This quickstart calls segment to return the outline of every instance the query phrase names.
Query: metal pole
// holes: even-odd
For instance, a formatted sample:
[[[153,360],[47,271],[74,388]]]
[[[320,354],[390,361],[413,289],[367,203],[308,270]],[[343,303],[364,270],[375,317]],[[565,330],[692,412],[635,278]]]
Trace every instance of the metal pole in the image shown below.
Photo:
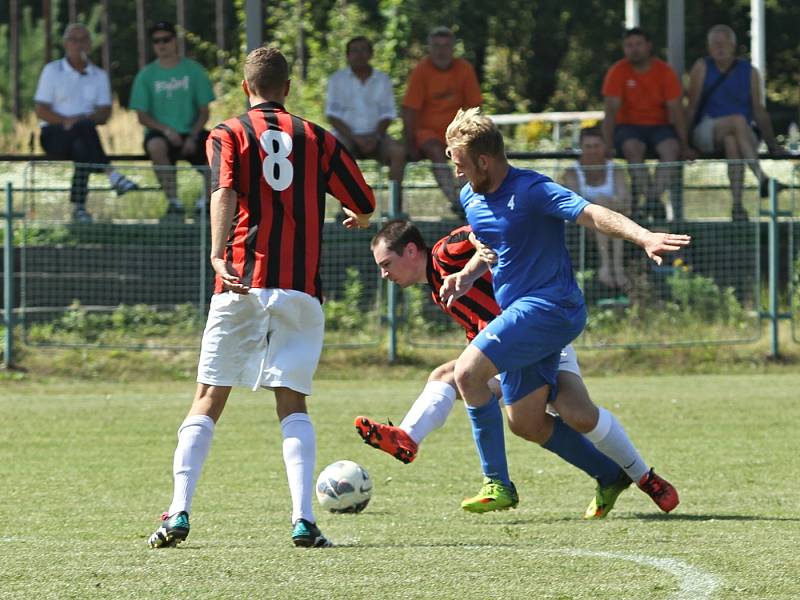
[[[111,46],[109,4],[109,0],[102,0],[103,13],[101,19],[101,30],[103,35],[102,52],[102,66],[110,78],[111,76]]]
[[[769,312],[771,339],[771,357],[775,358],[779,357],[779,331],[778,282],[779,241],[778,222],[778,208],[777,195],[775,187],[775,179],[769,178],[769,199],[770,203],[768,233],[768,240],[769,248],[768,252],[769,264],[768,270],[769,278]]]
[[[398,288],[395,283],[389,281],[387,287],[388,298],[387,301],[387,318],[389,327],[388,336],[388,359],[390,363],[395,362],[397,357],[397,304]],[[390,219],[396,218],[399,212],[400,196],[400,184],[393,180],[389,180],[390,204],[388,214]]]
[[[45,65],[51,61],[52,49],[52,41],[51,37],[52,29],[51,4],[50,0],[43,0],[42,7],[44,26],[44,59]]]
[[[765,31],[765,19],[764,0],[751,0],[751,24],[750,28],[751,42],[751,63],[759,70],[761,78],[761,96],[766,104],[765,89],[765,83],[767,75],[766,70]]]
[[[668,0],[667,31],[668,29],[668,61],[680,80],[685,70],[685,60],[684,53],[685,35],[684,20],[685,14],[684,0]]]
[[[186,42],[185,38],[186,26],[186,13],[184,0],[176,0],[176,20],[178,27],[178,51],[180,56],[185,56],[186,52]]]
[[[6,191],[5,231],[4,242],[4,303],[5,325],[6,326],[4,360],[6,368],[12,367],[14,363],[13,346],[14,315],[13,310],[13,279],[14,275],[13,246],[13,195],[11,182],[6,182]]]
[[[248,53],[263,44],[263,13],[261,0],[246,0],[246,44]]]
[[[215,10],[216,24],[217,65],[221,68],[224,67],[225,59],[224,60],[225,42],[225,4],[224,0],[216,0]]]
[[[136,0],[136,16],[137,38],[138,66],[140,70],[147,64],[146,39],[144,8],[144,0]]]
[[[73,23],[77,22],[77,0],[69,0],[68,5],[68,15],[69,23]]]
[[[625,25],[626,29],[631,29],[640,25],[639,0],[626,0],[625,5]]]
[[[19,17],[19,4],[18,0],[10,0],[9,7],[9,28],[10,42],[9,54],[11,77],[11,112],[18,120],[21,115],[20,92],[20,69],[19,52],[20,54],[19,39],[20,20]]]

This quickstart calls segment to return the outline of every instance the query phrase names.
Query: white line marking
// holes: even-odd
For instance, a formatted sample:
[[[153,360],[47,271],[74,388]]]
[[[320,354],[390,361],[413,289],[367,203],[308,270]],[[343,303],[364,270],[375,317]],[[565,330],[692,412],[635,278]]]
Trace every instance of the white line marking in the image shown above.
[[[642,555],[631,555],[601,551],[572,549],[568,550],[560,550],[565,554],[575,556],[597,557],[624,560],[666,571],[679,580],[679,589],[673,597],[676,600],[700,600],[711,597],[720,584],[719,578],[679,560],[670,558],[660,558]]]

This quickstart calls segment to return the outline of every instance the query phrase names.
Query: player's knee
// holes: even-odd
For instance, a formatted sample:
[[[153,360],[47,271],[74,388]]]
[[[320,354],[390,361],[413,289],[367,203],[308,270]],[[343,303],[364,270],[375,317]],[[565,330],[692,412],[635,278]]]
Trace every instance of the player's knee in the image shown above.
[[[549,436],[545,422],[541,419],[531,420],[515,420],[510,416],[508,420],[510,431],[515,435],[533,443],[543,444],[548,440]]]
[[[478,381],[470,364],[469,365],[466,361],[458,360],[454,366],[453,376],[459,390],[468,395],[474,390]]]
[[[456,383],[455,374],[455,367],[456,361],[451,361],[433,369],[427,381],[437,381],[446,383],[454,387]]]

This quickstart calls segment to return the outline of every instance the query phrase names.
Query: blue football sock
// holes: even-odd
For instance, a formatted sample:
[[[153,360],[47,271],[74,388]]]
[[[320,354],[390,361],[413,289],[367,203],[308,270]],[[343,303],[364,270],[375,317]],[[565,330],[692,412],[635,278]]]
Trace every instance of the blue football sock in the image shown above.
[[[620,466],[598,450],[588,439],[564,423],[560,417],[555,417],[555,422],[553,432],[550,438],[542,447],[552,452],[597,480],[600,485],[604,487],[616,481],[620,472]]]
[[[493,395],[488,404],[480,407],[467,407],[467,412],[471,422],[473,436],[481,462],[482,469],[485,476],[500,481],[507,487],[510,483],[504,439],[503,417],[497,398]]]

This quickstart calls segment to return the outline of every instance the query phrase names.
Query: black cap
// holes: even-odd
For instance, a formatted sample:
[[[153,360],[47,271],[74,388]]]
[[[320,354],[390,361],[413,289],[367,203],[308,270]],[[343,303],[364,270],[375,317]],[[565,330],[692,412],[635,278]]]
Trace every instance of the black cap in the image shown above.
[[[149,30],[149,36],[158,31],[163,31],[168,32],[174,35],[177,33],[175,27],[171,22],[165,21],[159,21],[152,26]]]

